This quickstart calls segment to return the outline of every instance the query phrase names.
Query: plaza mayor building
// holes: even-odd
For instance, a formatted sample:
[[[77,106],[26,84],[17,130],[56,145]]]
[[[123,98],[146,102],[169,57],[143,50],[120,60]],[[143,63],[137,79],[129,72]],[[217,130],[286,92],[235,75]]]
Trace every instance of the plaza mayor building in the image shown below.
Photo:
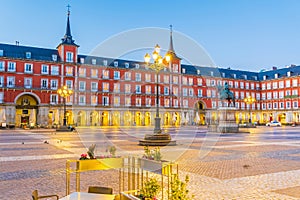
[[[63,124],[64,113],[66,115],[66,124],[80,126],[154,126],[157,82],[158,86],[161,125],[166,126],[193,125],[207,125],[218,121],[218,109],[224,102],[220,102],[218,89],[227,82],[235,97],[236,117],[237,123],[254,122],[262,124],[274,120],[284,123],[299,122],[299,80],[300,66],[293,65],[280,69],[274,68],[257,72],[182,64],[173,47],[172,30],[170,34],[170,44],[168,52],[171,58],[165,69],[161,70],[158,75],[143,62],[113,58],[106,58],[94,56],[82,55],[78,53],[79,47],[72,37],[68,12],[66,33],[56,48],[50,49],[8,44],[0,43],[0,123],[18,127],[31,126],[51,127]],[[73,93],[66,97],[62,97],[57,91],[64,85]]]

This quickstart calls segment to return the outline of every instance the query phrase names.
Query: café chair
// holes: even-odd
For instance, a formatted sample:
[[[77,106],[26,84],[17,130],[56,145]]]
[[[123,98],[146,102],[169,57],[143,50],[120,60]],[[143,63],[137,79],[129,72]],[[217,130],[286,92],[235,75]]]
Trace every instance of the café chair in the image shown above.
[[[55,197],[56,199],[57,200],[59,199],[59,196],[57,195],[50,195],[40,196],[38,195],[38,191],[36,190],[35,189],[32,193],[32,198],[33,200],[37,200],[45,198],[50,198]]]
[[[92,193],[105,194],[113,194],[113,189],[108,187],[96,186],[89,186],[88,191],[88,193]]]

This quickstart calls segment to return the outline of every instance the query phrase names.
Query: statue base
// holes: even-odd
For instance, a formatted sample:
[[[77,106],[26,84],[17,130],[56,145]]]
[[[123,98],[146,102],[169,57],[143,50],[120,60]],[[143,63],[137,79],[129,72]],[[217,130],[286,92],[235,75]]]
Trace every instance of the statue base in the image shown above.
[[[219,122],[216,128],[216,131],[222,133],[238,133],[239,131],[239,127],[237,123],[236,124],[236,119],[235,115],[236,109],[235,107],[222,107],[218,109],[220,118],[219,117]]]
[[[144,139],[145,140],[139,140],[139,145],[144,146],[174,146],[176,145],[176,141],[172,140],[170,134],[164,133],[160,133],[158,134],[147,134]]]

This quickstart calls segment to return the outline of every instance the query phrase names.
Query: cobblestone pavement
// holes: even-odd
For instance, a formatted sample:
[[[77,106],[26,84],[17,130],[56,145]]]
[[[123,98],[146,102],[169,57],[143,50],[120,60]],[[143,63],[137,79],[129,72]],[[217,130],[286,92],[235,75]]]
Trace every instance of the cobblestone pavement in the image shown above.
[[[296,127],[267,128],[263,127],[247,130],[251,133],[225,134],[207,133],[205,128],[184,127],[180,128],[166,128],[177,142],[177,146],[160,148],[164,159],[176,161],[179,165],[180,176],[189,175],[190,179],[189,185],[190,193],[195,195],[195,199],[300,199],[300,129]],[[78,159],[81,154],[86,152],[86,147],[92,144],[97,144],[96,155],[107,154],[107,148],[112,145],[117,146],[117,155],[128,155],[141,156],[144,152],[143,147],[137,145],[137,141],[153,130],[145,127],[123,128],[89,128],[80,127],[77,132],[56,132],[50,129],[28,130],[0,130],[0,200],[20,200],[31,199],[31,193],[34,189],[38,189],[41,195],[50,194],[57,194],[61,197],[65,196],[65,189],[66,177],[65,168],[67,159]],[[118,173],[111,171],[103,171],[99,172],[87,172],[81,178],[81,190],[86,191],[89,185],[106,185],[114,188],[114,192],[118,192]],[[74,191],[74,182],[71,187]]]

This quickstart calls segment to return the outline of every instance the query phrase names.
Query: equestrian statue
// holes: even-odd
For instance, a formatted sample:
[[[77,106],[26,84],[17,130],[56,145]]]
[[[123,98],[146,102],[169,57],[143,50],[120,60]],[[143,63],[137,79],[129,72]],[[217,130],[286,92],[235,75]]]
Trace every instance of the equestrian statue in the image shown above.
[[[235,107],[235,98],[233,92],[232,93],[229,89],[228,83],[226,81],[224,84],[224,87],[220,86],[218,86],[219,97],[221,101],[226,100],[227,100],[228,104],[228,107],[230,107],[232,103],[233,106],[231,107]]]

